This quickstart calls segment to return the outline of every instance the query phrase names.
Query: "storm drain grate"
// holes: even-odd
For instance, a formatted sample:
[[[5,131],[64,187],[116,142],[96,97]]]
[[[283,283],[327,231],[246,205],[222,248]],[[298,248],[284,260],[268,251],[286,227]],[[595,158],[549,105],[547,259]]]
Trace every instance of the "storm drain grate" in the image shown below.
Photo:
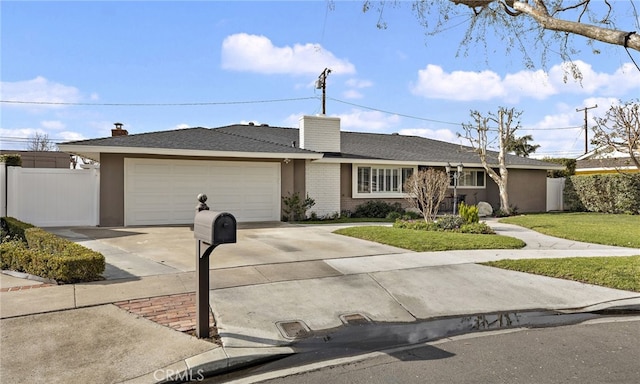
[[[362,314],[358,313],[354,313],[352,314],[346,314],[340,315],[340,318],[343,323],[347,325],[354,325],[367,324],[371,322],[371,320],[366,316]]]
[[[294,321],[289,321],[277,322],[276,325],[281,333],[285,338],[294,339],[303,338],[309,336],[311,332],[308,326],[302,321],[298,320]]]

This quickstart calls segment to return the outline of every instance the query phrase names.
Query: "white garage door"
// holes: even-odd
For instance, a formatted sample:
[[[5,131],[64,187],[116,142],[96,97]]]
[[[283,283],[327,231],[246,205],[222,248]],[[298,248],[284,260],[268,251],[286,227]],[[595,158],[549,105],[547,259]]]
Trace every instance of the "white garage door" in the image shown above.
[[[240,222],[280,220],[280,163],[272,163],[180,160],[133,159],[126,158],[125,163],[125,225],[193,224],[198,193],[205,193],[208,197],[207,204],[211,210],[229,212]]]

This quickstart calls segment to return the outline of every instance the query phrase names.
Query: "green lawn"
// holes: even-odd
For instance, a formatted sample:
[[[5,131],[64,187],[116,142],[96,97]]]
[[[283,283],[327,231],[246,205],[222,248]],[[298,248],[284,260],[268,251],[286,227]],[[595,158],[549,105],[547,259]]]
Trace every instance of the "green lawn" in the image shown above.
[[[578,258],[544,259],[504,260],[482,263],[489,266],[571,280],[618,289],[640,292],[640,256],[631,256],[627,257],[600,257]]]
[[[501,219],[502,222],[523,226],[552,236],[591,243],[640,248],[640,216],[591,213],[556,213],[554,214],[534,214],[517,216]],[[588,283],[618,289],[640,292],[640,255],[629,257],[601,257],[579,258],[508,260],[484,263],[486,265],[507,269]]]
[[[551,214],[534,214],[515,216],[501,219],[501,222],[519,225],[549,235],[562,238],[598,244],[640,248],[640,215],[585,213],[553,213]]]
[[[335,233],[376,242],[419,252],[434,251],[460,250],[479,249],[515,249],[524,247],[525,243],[520,240],[510,237],[495,235],[466,234],[462,233],[425,231],[388,227],[376,226],[357,226],[340,229],[333,232]]]
[[[559,213],[555,214],[535,214],[515,216],[501,219],[501,221],[526,227],[552,236],[581,241],[600,244],[640,248],[640,216],[587,213]],[[543,259],[505,260],[483,263],[489,266],[571,280],[618,289],[640,292],[640,256],[628,257],[599,257]],[[450,232],[436,232],[376,226],[362,226],[339,229],[336,233],[417,251],[436,251],[478,249],[514,249],[523,247],[524,243],[517,239],[503,236],[466,234]]]

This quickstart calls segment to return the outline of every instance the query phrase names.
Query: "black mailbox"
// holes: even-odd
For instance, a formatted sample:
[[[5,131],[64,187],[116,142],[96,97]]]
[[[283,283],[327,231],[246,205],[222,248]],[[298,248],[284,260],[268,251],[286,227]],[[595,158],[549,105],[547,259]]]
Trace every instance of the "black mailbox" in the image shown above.
[[[236,232],[237,226],[235,217],[229,213],[223,212],[216,212],[207,210],[203,210],[196,214],[194,222],[194,235],[195,239],[214,246],[230,243],[236,243]]]

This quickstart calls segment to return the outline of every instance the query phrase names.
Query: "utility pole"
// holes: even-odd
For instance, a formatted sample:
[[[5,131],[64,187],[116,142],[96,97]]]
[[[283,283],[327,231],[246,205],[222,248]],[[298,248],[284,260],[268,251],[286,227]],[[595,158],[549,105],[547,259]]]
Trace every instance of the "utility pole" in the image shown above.
[[[326,80],[327,76],[331,73],[331,69],[325,68],[321,74],[319,76],[317,81],[316,82],[316,89],[322,89],[322,115],[326,115]]]
[[[593,109],[598,107],[596,103],[596,105],[592,107],[586,107],[582,109],[576,109],[576,112],[584,111],[584,119],[585,139],[585,155],[588,151],[588,119],[587,112],[589,109]]]

